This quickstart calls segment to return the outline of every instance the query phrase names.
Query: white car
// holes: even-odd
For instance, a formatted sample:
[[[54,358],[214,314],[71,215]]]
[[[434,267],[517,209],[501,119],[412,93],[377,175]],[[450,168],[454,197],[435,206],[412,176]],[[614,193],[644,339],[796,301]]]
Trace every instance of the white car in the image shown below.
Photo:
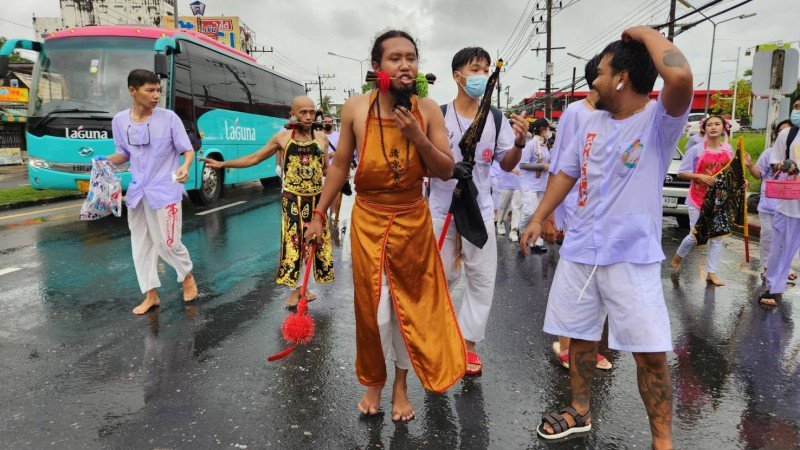
[[[700,133],[700,123],[704,117],[707,116],[703,113],[691,113],[688,117],[686,127],[685,125],[684,134],[691,136]],[[735,120],[727,119],[731,124],[731,133],[737,133],[741,128],[740,124]]]
[[[685,203],[689,188],[690,182],[687,180],[678,179],[677,175],[679,167],[683,158],[683,154],[676,148],[673,158],[664,181],[662,197],[662,208],[663,216],[670,216],[675,217],[680,227],[685,229],[689,229],[689,222],[688,209]]]

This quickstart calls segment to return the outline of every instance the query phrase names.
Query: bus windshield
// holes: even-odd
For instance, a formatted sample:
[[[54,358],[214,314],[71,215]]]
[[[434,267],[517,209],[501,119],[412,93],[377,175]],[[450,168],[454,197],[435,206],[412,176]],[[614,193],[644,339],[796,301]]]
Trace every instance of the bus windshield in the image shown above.
[[[41,117],[63,113],[73,115],[112,116],[117,112],[130,107],[131,102],[127,87],[127,75],[132,69],[153,67],[153,39],[118,37],[76,37],[48,40],[40,53],[34,74],[29,107],[29,117]]]

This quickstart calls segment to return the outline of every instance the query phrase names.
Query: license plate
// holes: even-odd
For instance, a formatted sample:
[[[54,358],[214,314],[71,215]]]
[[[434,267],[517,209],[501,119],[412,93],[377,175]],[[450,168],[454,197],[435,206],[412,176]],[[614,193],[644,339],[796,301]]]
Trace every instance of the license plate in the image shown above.
[[[89,190],[89,181],[87,180],[76,180],[77,187],[78,191],[83,192],[88,192]]]
[[[662,199],[662,205],[663,207],[672,208],[677,208],[678,204],[678,198],[676,197],[671,197],[663,196]]]

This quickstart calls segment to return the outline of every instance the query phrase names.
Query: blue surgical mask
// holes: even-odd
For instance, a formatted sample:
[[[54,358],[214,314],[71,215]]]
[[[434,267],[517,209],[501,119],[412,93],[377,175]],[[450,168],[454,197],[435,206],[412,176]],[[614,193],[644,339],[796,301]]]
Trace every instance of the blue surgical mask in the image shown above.
[[[800,110],[795,109],[791,112],[790,116],[790,120],[793,125],[796,126],[800,127]]]
[[[488,81],[488,77],[484,75],[471,75],[469,76],[465,76],[466,80],[466,84],[461,86],[465,89],[464,90],[470,97],[474,99],[478,99],[484,95],[485,91]],[[464,76],[463,74],[460,75]]]

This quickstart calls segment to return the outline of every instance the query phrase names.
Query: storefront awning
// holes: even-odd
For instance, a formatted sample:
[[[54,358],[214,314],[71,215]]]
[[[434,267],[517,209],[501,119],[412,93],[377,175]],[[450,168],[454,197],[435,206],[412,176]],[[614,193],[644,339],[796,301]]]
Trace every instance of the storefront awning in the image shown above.
[[[26,122],[27,116],[27,110],[23,109],[7,108],[0,108],[0,122],[17,122],[22,123]]]

